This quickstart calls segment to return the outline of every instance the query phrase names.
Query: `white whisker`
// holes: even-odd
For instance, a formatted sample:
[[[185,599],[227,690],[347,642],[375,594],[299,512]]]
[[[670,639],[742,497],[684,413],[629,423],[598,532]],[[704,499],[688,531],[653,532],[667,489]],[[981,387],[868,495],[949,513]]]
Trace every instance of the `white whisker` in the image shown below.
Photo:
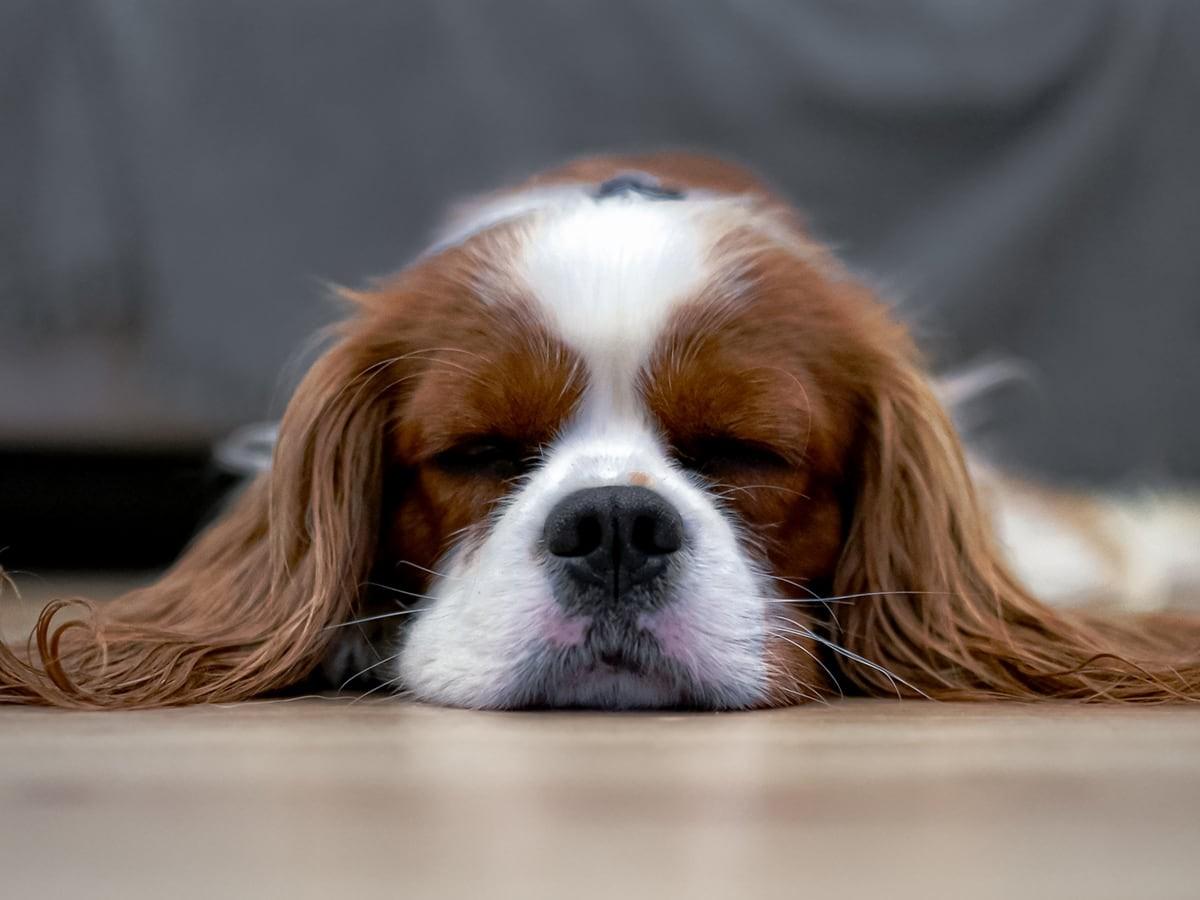
[[[835,604],[850,605],[850,600],[841,598],[798,598],[758,597],[757,599],[767,603],[806,605],[822,605]]]
[[[847,601],[860,598],[879,596],[919,596],[923,595],[940,596],[948,596],[954,592],[942,591],[876,591],[839,595],[833,597],[823,598],[829,601]]]
[[[902,684],[926,699],[932,699],[923,691],[886,668],[851,651],[834,642],[815,633],[793,620],[787,619],[791,624],[796,626],[796,630],[785,629],[781,631],[814,640],[841,656],[880,673],[891,681],[899,699],[904,698],[898,687]]]
[[[802,690],[797,682],[790,688],[783,685],[776,685],[777,689],[782,691],[787,694],[809,701],[818,702],[824,705],[828,706],[829,704],[827,700],[816,693],[809,694]]]
[[[844,602],[844,598],[823,598],[810,588],[800,582],[781,576],[767,574],[768,577],[804,591],[810,595],[811,601],[806,599],[800,600],[784,598],[776,599],[765,599],[765,602],[820,603],[829,613],[835,624],[841,627],[835,611],[831,608],[833,604]]]
[[[418,609],[409,609],[374,615],[327,626],[322,630],[328,630],[340,628],[401,616],[414,614],[423,611]]]
[[[844,699],[845,695],[838,681],[831,670],[814,654],[806,647],[782,634],[775,634],[774,636],[794,646],[799,649],[811,658],[825,673],[833,687],[838,691],[840,697]]]
[[[400,652],[389,657],[380,660],[352,675],[341,684],[338,689],[339,692],[345,689],[347,685],[368,672],[380,666],[397,659],[400,655]]]
[[[357,696],[352,702],[352,704],[360,702],[380,690],[395,686],[399,680],[399,675],[397,677],[381,683]],[[396,696],[403,696],[403,692],[399,692]]]
[[[367,581],[364,584],[384,590],[414,598],[433,601],[438,599],[431,595],[402,589],[377,582]]]
[[[406,565],[414,568],[439,578],[446,579],[458,579],[462,576],[457,576],[437,571],[408,560],[401,559],[396,562],[394,566]]]

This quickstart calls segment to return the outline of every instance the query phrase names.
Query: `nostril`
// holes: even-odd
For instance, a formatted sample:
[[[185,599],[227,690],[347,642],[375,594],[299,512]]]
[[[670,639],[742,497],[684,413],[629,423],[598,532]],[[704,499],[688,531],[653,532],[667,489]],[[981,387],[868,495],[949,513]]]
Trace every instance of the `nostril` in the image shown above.
[[[654,533],[655,529],[655,521],[651,516],[641,515],[634,520],[630,536],[633,547],[644,553],[653,553],[657,552]]]
[[[679,550],[682,543],[682,527],[678,516],[669,511],[664,510],[638,515],[634,520],[630,535],[630,541],[635,549],[647,555],[656,555],[673,553]]]
[[[546,547],[553,555],[564,558],[586,557],[600,547],[604,540],[603,528],[600,518],[593,510],[570,504],[553,511],[545,526]]]
[[[600,547],[603,541],[603,530],[599,518],[595,516],[586,516],[579,520],[576,531],[576,542],[572,553],[563,555],[586,556]]]

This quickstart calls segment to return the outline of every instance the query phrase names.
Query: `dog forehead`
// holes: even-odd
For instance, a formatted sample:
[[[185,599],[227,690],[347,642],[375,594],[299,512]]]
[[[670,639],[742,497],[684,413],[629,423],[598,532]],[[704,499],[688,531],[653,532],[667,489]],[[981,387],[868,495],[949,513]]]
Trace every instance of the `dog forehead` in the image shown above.
[[[518,278],[555,333],[582,357],[594,385],[604,385],[617,394],[632,392],[640,372],[677,309],[699,295],[712,276],[713,229],[702,203],[689,201],[660,201],[634,196],[586,202],[532,217],[523,233],[516,264]]]

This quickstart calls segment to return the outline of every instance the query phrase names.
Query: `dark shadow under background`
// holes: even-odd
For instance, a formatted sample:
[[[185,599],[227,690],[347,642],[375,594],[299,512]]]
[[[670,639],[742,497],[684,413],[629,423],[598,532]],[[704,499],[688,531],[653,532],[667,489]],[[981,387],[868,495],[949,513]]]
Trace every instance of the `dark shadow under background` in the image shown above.
[[[711,150],[753,165],[803,208],[815,229],[899,305],[940,368],[997,355],[1022,360],[1032,378],[998,394],[978,440],[1005,464],[1048,480],[1078,485],[1160,484],[1200,477],[1200,53],[1200,2],[1155,0],[820,0],[653,0],[408,0],[404,2],[156,0],[6,0],[0,7],[0,549],[0,565],[158,565],[170,558],[229,481],[209,469],[209,446],[234,426],[276,415],[311,353],[310,333],[339,315],[323,283],[357,283],[400,267],[419,249],[446,203],[580,153],[677,147]]]

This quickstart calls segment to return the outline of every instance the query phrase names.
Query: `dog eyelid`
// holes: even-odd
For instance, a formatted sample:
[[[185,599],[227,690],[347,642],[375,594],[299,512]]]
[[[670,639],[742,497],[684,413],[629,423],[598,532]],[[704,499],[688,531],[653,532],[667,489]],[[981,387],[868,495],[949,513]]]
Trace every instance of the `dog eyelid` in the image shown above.
[[[522,442],[501,435],[481,434],[460,438],[449,447],[433,454],[431,460],[444,470],[464,474],[491,474],[506,477],[526,471],[537,458],[536,451]]]
[[[676,459],[685,467],[701,473],[720,472],[731,470],[765,470],[790,468],[792,464],[785,454],[765,443],[728,434],[703,435],[677,444],[675,448]]]

